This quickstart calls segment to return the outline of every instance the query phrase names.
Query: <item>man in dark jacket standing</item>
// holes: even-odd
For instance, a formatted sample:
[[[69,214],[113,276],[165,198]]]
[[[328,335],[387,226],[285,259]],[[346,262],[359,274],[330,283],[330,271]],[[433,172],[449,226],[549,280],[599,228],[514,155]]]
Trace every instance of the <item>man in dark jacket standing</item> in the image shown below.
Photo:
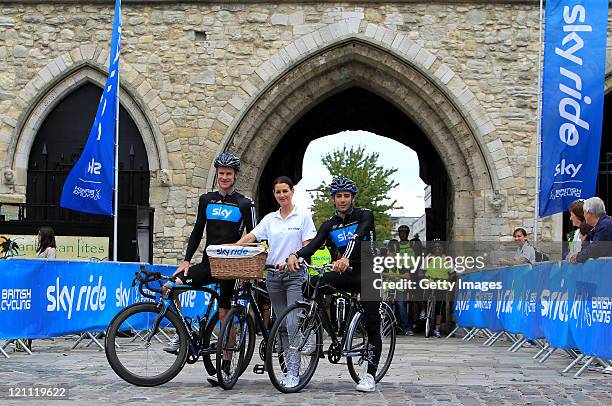
[[[583,209],[586,222],[594,228],[587,237],[588,244],[584,244],[582,250],[570,260],[574,263],[581,263],[590,258],[608,257],[612,256],[612,219],[606,215],[606,210],[603,200],[598,197],[593,197],[584,201]]]

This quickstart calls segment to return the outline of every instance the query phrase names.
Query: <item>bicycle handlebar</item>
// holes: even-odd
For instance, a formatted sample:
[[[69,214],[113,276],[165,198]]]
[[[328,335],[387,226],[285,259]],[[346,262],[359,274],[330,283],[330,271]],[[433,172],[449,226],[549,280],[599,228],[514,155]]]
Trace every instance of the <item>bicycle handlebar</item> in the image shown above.
[[[144,265],[141,265],[140,270],[135,273],[135,277],[131,286],[135,286],[138,280],[138,289],[142,296],[152,299],[156,298],[155,296],[145,292],[143,286],[147,288],[150,291],[161,294],[163,293],[161,287],[159,289],[154,287],[149,284],[153,282],[158,282],[161,280],[172,280],[172,278],[163,275],[159,272],[155,271],[149,271],[145,269]]]
[[[326,264],[322,266],[313,265],[309,264],[302,258],[300,258],[298,262],[301,266],[303,266],[307,269],[316,271],[320,274],[333,270],[333,264]],[[352,272],[353,268],[352,267],[348,267],[345,272]]]

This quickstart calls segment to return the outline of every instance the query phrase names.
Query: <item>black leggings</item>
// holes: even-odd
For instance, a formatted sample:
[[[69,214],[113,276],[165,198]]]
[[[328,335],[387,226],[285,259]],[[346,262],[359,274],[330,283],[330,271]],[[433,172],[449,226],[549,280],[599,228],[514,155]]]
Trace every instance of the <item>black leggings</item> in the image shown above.
[[[367,355],[368,365],[367,372],[375,377],[382,350],[382,342],[380,330],[381,321],[380,314],[380,300],[362,300],[361,305],[364,311],[364,323],[368,339]],[[338,289],[350,292],[361,292],[361,298],[365,296],[372,299],[379,295],[373,290],[373,283],[363,281],[363,289],[369,290],[367,296],[362,290],[361,272],[352,271],[343,273],[333,272],[327,272],[322,275],[311,278],[311,285],[310,289],[316,285],[318,278],[322,278],[322,284],[327,284],[333,286]],[[319,290],[319,294],[327,294],[324,288]],[[309,290],[305,297],[311,297]]]

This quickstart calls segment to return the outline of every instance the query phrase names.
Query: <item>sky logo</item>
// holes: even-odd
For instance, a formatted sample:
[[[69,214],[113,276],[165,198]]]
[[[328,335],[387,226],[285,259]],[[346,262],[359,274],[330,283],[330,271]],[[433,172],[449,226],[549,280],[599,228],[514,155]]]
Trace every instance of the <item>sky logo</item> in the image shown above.
[[[206,209],[206,216],[208,220],[217,220],[234,222],[238,222],[242,218],[242,214],[237,206],[233,206],[222,204],[209,204]]]
[[[349,241],[354,235],[357,228],[357,223],[347,227],[340,228],[331,232],[330,236],[334,244],[338,247],[343,247],[347,245]]]
[[[249,254],[249,250],[246,248],[232,248],[234,249],[219,248],[216,252],[218,256],[243,256]]]

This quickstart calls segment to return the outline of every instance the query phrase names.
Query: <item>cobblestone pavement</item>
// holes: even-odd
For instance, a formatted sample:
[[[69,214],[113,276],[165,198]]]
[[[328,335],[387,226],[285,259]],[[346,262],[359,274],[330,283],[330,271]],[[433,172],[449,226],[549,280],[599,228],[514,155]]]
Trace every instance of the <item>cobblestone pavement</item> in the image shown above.
[[[34,356],[9,351],[10,359],[0,358],[0,404],[77,404],[94,402],[112,404],[128,403],[143,404],[179,403],[273,405],[289,405],[298,404],[321,405],[345,404],[358,405],[461,405],[500,404],[559,405],[568,404],[612,404],[612,376],[589,370],[579,379],[559,372],[571,361],[560,355],[553,355],[544,365],[532,360],[535,348],[525,348],[515,354],[507,352],[508,343],[498,343],[494,348],[482,347],[481,342],[464,342],[458,339],[431,339],[399,336],[393,365],[375,393],[363,394],[354,391],[354,385],[344,364],[333,365],[322,359],[312,381],[301,393],[288,395],[277,392],[269,382],[267,375],[256,375],[249,369],[241,378],[234,389],[230,391],[210,387],[205,381],[205,371],[201,363],[189,365],[171,382],[160,387],[146,388],[131,386],[117,377],[108,365],[103,351],[82,345],[75,350],[69,350],[75,338],[61,338],[54,340],[34,340]],[[68,384],[70,400],[61,401],[8,399],[8,384],[18,386]]]

